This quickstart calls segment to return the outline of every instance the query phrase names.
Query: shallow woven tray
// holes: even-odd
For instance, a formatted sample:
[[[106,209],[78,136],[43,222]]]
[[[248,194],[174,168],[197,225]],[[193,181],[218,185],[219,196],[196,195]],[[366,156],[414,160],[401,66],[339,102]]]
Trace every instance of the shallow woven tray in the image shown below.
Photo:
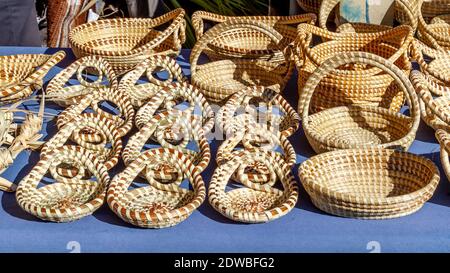
[[[20,54],[16,55],[0,56],[0,104],[10,103],[18,101],[27,97],[32,94],[35,89],[39,89],[43,87],[43,79],[50,69],[62,60],[65,56],[65,51],[59,51],[52,55],[46,54]]]
[[[132,105],[137,108],[140,107],[156,94],[164,87],[169,85],[176,80],[179,82],[183,82],[187,81],[186,77],[184,76],[181,68],[175,60],[166,56],[155,55],[150,57],[139,64],[131,71],[123,76],[120,82],[119,89],[130,97]],[[161,71],[164,71],[169,74],[166,80],[159,80],[154,74]],[[144,75],[148,82],[142,83],[137,82]]]
[[[408,55],[408,49],[413,39],[411,28],[407,26],[402,26],[381,32],[371,33],[361,33],[349,32],[333,33],[314,26],[304,24],[299,26],[299,41],[296,53],[306,55],[304,63],[296,63],[299,71],[298,86],[300,96],[307,80],[318,66],[331,57],[344,52],[366,52],[378,55],[396,64],[405,73],[409,73],[411,66]],[[376,68],[361,64],[344,66],[334,70],[318,84],[316,93],[311,104],[312,113],[325,109],[350,104],[379,106],[397,111],[401,108],[404,102],[404,96],[400,89],[389,75]],[[312,36],[318,36],[329,40],[310,48],[310,41]]]
[[[191,69],[191,78],[192,84],[199,88],[207,99],[216,103],[222,103],[233,94],[249,86],[259,85],[263,86],[270,87],[276,90],[283,90],[292,73],[293,66],[292,62],[288,62],[288,66],[261,60],[230,59],[215,61],[203,64],[198,64],[199,57],[208,47],[209,43],[221,35],[221,33],[238,29],[258,31],[270,38],[275,46],[281,49],[284,47],[281,44],[283,36],[274,29],[263,23],[242,19],[231,20],[215,25],[204,34],[197,42],[192,50],[190,57]],[[290,52],[284,52],[286,60],[289,60]]]
[[[224,216],[234,221],[250,223],[262,223],[271,221],[279,218],[290,212],[294,207],[297,202],[298,196],[298,187],[291,170],[285,162],[277,160],[277,156],[272,153],[257,151],[258,152],[240,151],[236,151],[231,160],[220,165],[216,169],[209,185],[208,199],[213,208]],[[256,162],[261,162],[274,173],[281,183],[283,188],[282,190],[271,186],[272,183],[266,184],[254,183],[242,176],[241,182],[245,187],[229,190],[227,189],[227,185],[235,172],[243,172],[246,166],[254,164]]]
[[[110,180],[105,166],[91,153],[79,146],[63,146],[52,150],[42,157],[26,177],[21,180],[16,191],[16,198],[19,206],[27,212],[39,218],[47,221],[62,222],[70,222],[91,214],[101,206],[104,202],[106,190]],[[42,186],[38,186],[52,165],[65,164],[64,163],[76,164],[85,169],[95,177],[94,181],[90,177],[81,179],[78,177],[71,179],[65,178],[61,176],[54,177],[56,182]]]
[[[314,205],[325,212],[339,216],[366,219],[386,219],[408,215],[420,209],[424,203],[431,198],[440,180],[438,169],[431,160],[413,154],[378,148],[369,149],[353,149],[328,152],[313,157],[302,163],[299,169],[299,176],[303,186],[310,196]]]
[[[53,77],[46,89],[46,98],[51,100],[63,107],[69,106],[73,104],[78,104],[83,97],[94,92],[103,87],[108,87],[115,91],[118,87],[118,81],[114,71],[108,62],[101,57],[97,56],[87,56],[76,61]],[[95,77],[95,80],[90,81],[85,78],[89,74]],[[76,83],[68,81],[75,77],[76,77]]]
[[[174,56],[178,55],[185,40],[185,13],[183,9],[178,8],[159,17],[150,19],[146,18],[134,18],[104,19],[83,24],[71,30],[69,36],[69,40],[75,54],[78,58],[89,55],[96,55],[104,57],[111,65],[118,75],[122,74],[132,69],[139,63],[148,57],[156,54],[170,56]],[[163,31],[155,29],[161,26],[170,23]]]
[[[299,107],[302,112],[302,123],[305,134],[310,144],[317,153],[339,149],[370,147],[380,147],[407,150],[414,140],[420,121],[420,112],[418,99],[413,87],[408,78],[399,68],[387,60],[374,54],[361,52],[350,52],[336,55],[326,61],[311,75],[306,84],[299,102]],[[350,63],[365,64],[380,69],[392,77],[399,87],[404,92],[410,111],[410,118],[404,115],[385,108],[365,105],[359,106],[353,105],[330,108],[309,116],[311,100],[320,81],[337,67]]]
[[[161,148],[148,150],[144,152],[122,172],[115,176],[110,185],[107,196],[107,201],[109,206],[115,214],[125,221],[134,225],[147,228],[161,228],[173,226],[187,219],[191,213],[199,207],[203,202],[206,196],[206,191],[205,186],[199,171],[187,157],[181,152],[171,149],[165,149]],[[140,173],[147,167],[156,162],[166,162],[182,172],[192,186],[192,190],[188,190],[175,185],[164,185],[169,190],[160,190],[150,185],[130,190],[129,187],[136,177]]]

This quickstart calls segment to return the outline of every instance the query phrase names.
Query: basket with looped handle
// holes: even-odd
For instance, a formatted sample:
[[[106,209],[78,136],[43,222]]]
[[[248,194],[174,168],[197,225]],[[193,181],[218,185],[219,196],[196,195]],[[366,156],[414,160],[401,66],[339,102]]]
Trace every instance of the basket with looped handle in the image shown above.
[[[299,76],[298,85],[300,96],[307,80],[317,67],[333,56],[346,52],[364,52],[375,54],[392,62],[408,75],[411,68],[408,53],[408,49],[413,39],[411,28],[407,26],[402,26],[377,33],[363,33],[347,32],[335,33],[313,26],[303,24],[298,27],[299,36],[297,50],[297,54],[304,57],[304,63],[298,63]],[[404,102],[404,97],[399,87],[388,73],[364,64],[346,64],[341,67],[337,67],[318,84],[316,93],[310,104],[312,113],[333,107],[352,104],[357,105],[369,105],[386,108],[396,111],[400,110]],[[310,48],[311,39],[315,36],[326,38],[326,41]]]
[[[307,14],[287,16],[226,16],[203,11],[195,11],[192,16],[192,22],[195,32],[197,40],[200,40],[204,33],[204,21],[219,24],[229,20],[244,19],[249,21],[260,22],[266,24],[280,33],[283,37],[279,44],[275,44],[272,39],[260,31],[246,28],[234,28],[223,32],[208,43],[207,48],[204,49],[204,53],[213,61],[232,58],[240,58],[257,60],[263,60],[279,64],[285,64],[286,60],[284,53],[284,49],[290,45],[295,39],[297,35],[296,30],[297,25],[303,23],[314,24],[316,19],[316,14]]]
[[[46,98],[51,100],[63,107],[67,107],[74,104],[78,104],[82,98],[88,94],[94,93],[103,87],[108,87],[115,91],[118,87],[118,81],[115,73],[109,63],[101,57],[97,56],[86,56],[76,61],[60,72],[50,81],[46,89]],[[88,77],[89,73],[94,78],[90,79]]]
[[[408,215],[417,211],[431,198],[440,180],[439,171],[431,160],[409,153],[396,151],[391,149],[373,148],[351,149],[329,152],[314,156],[302,163],[299,168],[299,176],[302,184],[316,207],[331,214],[346,217],[366,219],[388,219]]]
[[[62,222],[70,222],[91,214],[100,207],[104,203],[106,191],[110,181],[106,167],[90,152],[79,146],[64,146],[53,149],[44,155],[27,176],[20,181],[16,193],[16,198],[19,206],[27,212],[39,218],[47,221]],[[81,170],[87,170],[93,177],[78,177],[68,178],[51,170],[58,170],[50,167],[57,166],[62,164],[70,164],[77,167]],[[43,186],[38,185],[49,172],[54,179],[54,183],[47,184]]]
[[[187,219],[203,202],[206,196],[206,191],[204,183],[199,170],[188,157],[181,152],[173,149],[158,148],[145,151],[122,172],[115,176],[111,182],[107,195],[107,201],[109,206],[115,214],[125,221],[134,225],[147,228],[161,228],[173,226]],[[146,168],[150,168],[156,164],[165,162],[173,168],[178,169],[189,182],[193,190],[186,189],[181,187],[177,184],[165,184],[158,181],[154,175],[147,175],[147,179],[150,180],[148,185],[130,190],[129,187],[136,177]]]
[[[141,107],[150,99],[159,92],[162,88],[171,84],[176,80],[179,82],[186,82],[187,80],[183,73],[181,68],[175,60],[166,56],[155,55],[150,57],[139,64],[131,71],[122,77],[120,82],[119,89],[130,97],[132,105],[137,108]],[[158,78],[155,74],[163,71],[167,73],[167,79],[163,80]],[[144,74],[148,82],[138,83],[138,82]]]
[[[374,147],[393,148],[407,150],[414,140],[420,121],[420,113],[418,99],[413,87],[406,74],[388,60],[374,54],[362,52],[349,52],[336,55],[323,63],[309,78],[299,100],[299,108],[302,113],[302,123],[305,134],[310,144],[317,153],[340,149]],[[331,108],[309,115],[309,111],[314,93],[320,82],[328,75],[338,67],[352,63],[370,65],[371,67],[389,75],[404,93],[409,109],[410,117],[386,108],[368,105],[350,105]]]
[[[249,86],[259,85],[269,87],[279,91],[283,90],[285,85],[291,76],[294,65],[289,60],[291,53],[291,47],[283,47],[283,36],[273,28],[264,23],[245,19],[230,19],[222,23],[216,25],[204,33],[204,34],[197,42],[192,50],[190,58],[191,68],[191,78],[192,84],[199,88],[207,99],[216,103],[222,103],[233,94]],[[273,46],[284,52],[283,55],[286,61],[287,65],[274,63],[262,60],[242,59],[235,58],[223,59],[202,64],[198,64],[199,58],[202,53],[209,48],[209,44],[216,39],[222,34],[233,30],[240,30],[256,31],[267,37],[273,42]]]
[[[64,51],[59,51],[52,55],[46,54],[20,54],[16,55],[0,56],[0,104],[3,104],[15,102],[30,96],[36,88],[43,88],[43,78],[49,71],[53,67],[65,57]]]
[[[294,207],[298,199],[298,187],[290,168],[283,160],[278,160],[278,157],[271,152],[255,151],[234,151],[231,160],[219,165],[216,169],[209,185],[208,200],[215,210],[231,220],[248,223],[262,223],[271,221],[279,218],[290,212]],[[273,183],[267,183],[263,184],[249,180],[249,175],[245,171],[247,166],[257,164],[255,163],[263,164],[268,168],[275,179],[281,182],[282,189],[272,187]],[[234,174],[239,177],[240,183],[244,186],[228,190],[227,185]]]
[[[95,55],[100,56],[107,60],[111,65],[116,73],[120,75],[132,69],[145,59],[152,55],[159,55],[174,56],[178,55],[185,40],[185,10],[178,8],[159,17],[155,18],[126,18],[104,19],[83,24],[71,30],[69,34],[69,41],[76,56],[79,58],[90,55]],[[169,24],[165,29],[161,31],[156,28]]]
[[[180,114],[184,114],[191,117],[189,118],[200,123],[205,134],[211,131],[214,125],[214,112],[207,100],[205,99],[200,90],[186,82],[177,82],[164,87],[156,94],[143,106],[137,112],[135,120],[135,124],[137,128],[141,128],[151,120],[156,113],[167,111],[174,115]]]

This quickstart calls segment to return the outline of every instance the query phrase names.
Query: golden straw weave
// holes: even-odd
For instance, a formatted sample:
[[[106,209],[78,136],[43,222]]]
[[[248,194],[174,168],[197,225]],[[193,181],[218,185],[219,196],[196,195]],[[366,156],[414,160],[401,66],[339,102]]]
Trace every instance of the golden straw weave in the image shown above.
[[[231,160],[220,165],[216,169],[209,185],[208,200],[215,210],[231,220],[249,223],[262,223],[271,221],[279,218],[285,215],[292,210],[297,202],[298,196],[298,187],[291,170],[288,165],[272,153],[259,151],[252,152],[246,151],[235,151]],[[276,177],[281,183],[283,190],[270,186],[272,183],[265,184],[253,183],[244,172],[247,166],[256,164],[257,163],[265,165]],[[231,189],[227,189],[227,185],[235,172],[241,177],[240,182],[244,187]]]
[[[132,105],[137,108],[140,107],[160,91],[164,87],[169,85],[176,80],[180,82],[188,81],[183,74],[181,68],[175,60],[166,56],[155,55],[146,59],[123,77],[120,82],[119,89],[130,97]],[[156,77],[154,73],[164,71],[169,74],[166,80],[161,80]],[[136,83],[144,74],[148,82],[142,83]]]
[[[431,198],[440,180],[438,169],[431,160],[412,154],[388,149],[376,148],[369,148],[365,149],[352,149],[328,152],[313,157],[305,161],[299,168],[299,176],[302,184],[316,207],[328,213],[340,216],[365,219],[386,219],[408,215],[417,211]]]
[[[440,146],[440,156],[441,164],[444,170],[446,176],[449,181],[450,181],[450,163],[449,159],[450,143],[450,136],[447,130],[439,129],[438,129],[435,134],[436,137],[439,142]]]
[[[349,52],[336,55],[323,63],[309,78],[299,100],[299,108],[302,113],[302,123],[305,134],[310,144],[317,153],[339,149],[374,147],[393,148],[407,150],[414,140],[420,121],[420,112],[418,99],[413,87],[406,74],[389,61],[374,54],[362,52]],[[370,65],[371,67],[379,69],[390,76],[404,93],[409,107],[410,117],[385,108],[368,105],[353,105],[330,108],[311,115],[309,114],[312,98],[319,83],[330,73],[338,67],[352,63]]]
[[[44,156],[40,160],[25,178],[21,180],[16,192],[16,198],[19,206],[27,212],[39,218],[47,221],[62,222],[70,222],[91,214],[101,206],[104,202],[106,190],[110,181],[106,167],[91,153],[79,146],[64,146],[51,150]],[[88,177],[82,177],[66,178],[60,175],[53,173],[55,182],[41,186],[39,184],[46,174],[51,170],[51,166],[57,166],[61,164],[69,164],[78,166],[81,169],[87,170],[95,179]]]
[[[3,104],[15,102],[25,98],[32,94],[35,89],[39,89],[43,87],[43,79],[50,69],[66,57],[64,51],[59,51],[52,55],[44,54],[20,54],[16,55],[0,56],[0,104]]]
[[[174,56],[178,55],[185,40],[185,13],[183,9],[179,8],[156,18],[128,18],[104,19],[83,24],[71,30],[69,36],[69,40],[75,55],[79,58],[90,55],[94,55],[101,56],[109,62],[117,74],[120,75],[132,69],[140,62],[152,55],[159,55]],[[170,24],[162,31],[156,29],[167,24]]]
[[[158,148],[145,151],[122,172],[114,177],[108,190],[107,201],[109,206],[115,214],[125,221],[137,226],[148,228],[161,228],[173,226],[187,219],[191,214],[195,210],[202,204],[206,196],[206,189],[198,168],[194,166],[193,162],[181,152],[173,149]],[[187,178],[193,190],[184,189],[174,184],[162,185],[169,190],[162,190],[149,185],[129,190],[130,184],[133,183],[138,174],[156,163],[160,163],[165,162],[173,168],[178,169],[182,172],[183,176]],[[147,179],[151,179],[155,180],[155,177],[147,175]]]
[[[114,92],[118,87],[118,80],[111,66],[102,57],[96,56],[87,56],[76,61],[56,75],[49,83],[46,89],[47,99],[50,99],[63,107],[69,106],[73,104],[78,104],[83,97],[94,92],[102,87],[109,87]],[[94,80],[86,79],[87,74],[94,74]],[[76,79],[76,83],[68,81],[73,79],[75,75]]]

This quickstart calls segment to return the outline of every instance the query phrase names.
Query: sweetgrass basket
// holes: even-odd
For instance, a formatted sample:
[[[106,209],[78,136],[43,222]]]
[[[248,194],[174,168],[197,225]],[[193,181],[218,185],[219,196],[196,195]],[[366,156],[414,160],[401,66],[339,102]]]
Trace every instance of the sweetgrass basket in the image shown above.
[[[243,19],[231,19],[214,26],[206,32],[197,42],[192,50],[190,58],[191,68],[191,78],[192,84],[199,88],[207,99],[216,103],[221,103],[235,93],[249,86],[259,85],[273,88],[281,91],[291,76],[293,68],[293,64],[289,60],[290,52],[283,52],[287,65],[274,63],[269,61],[233,58],[209,62],[204,64],[198,64],[200,55],[206,50],[211,42],[222,34],[229,31],[238,30],[258,31],[271,39],[275,47],[283,51],[284,47],[282,44],[283,36],[273,28],[266,24],[260,22]],[[290,47],[287,47],[285,51],[290,51]]]
[[[450,143],[450,136],[448,132],[448,129],[438,129],[435,134],[436,138],[438,141],[440,145],[440,160],[446,176],[449,181],[450,179],[450,163],[449,159]]]
[[[302,163],[299,169],[299,176],[302,184],[309,195],[314,205],[321,210],[339,216],[366,219],[386,219],[408,215],[417,211],[431,198],[440,180],[439,171],[432,161],[423,157],[408,153],[389,149],[375,148],[367,148],[363,149],[352,149],[329,152],[314,156]]]
[[[364,52],[375,54],[392,62],[404,72],[408,74],[411,69],[408,53],[408,49],[413,39],[411,27],[407,26],[402,26],[384,31],[373,33],[359,33],[351,32],[333,33],[311,25],[303,24],[298,27],[299,40],[296,50],[296,62],[299,73],[298,82],[298,88],[300,97],[306,82],[317,67],[331,57],[344,52]],[[389,74],[371,66],[361,64],[347,65],[332,70],[318,85],[314,98],[310,104],[312,113],[337,106],[348,105],[369,105],[386,108],[397,111],[401,108],[404,102],[404,97],[402,92]],[[311,48],[311,42],[315,36],[322,37],[325,41]],[[305,62],[299,62],[303,57]]]
[[[67,222],[74,221],[91,214],[96,210],[101,207],[104,202],[106,191],[110,181],[107,169],[94,155],[83,148],[78,146],[64,146],[53,149],[40,159],[40,160],[25,178],[20,181],[16,193],[16,198],[20,207],[27,212],[39,218],[47,221],[62,222]],[[50,166],[57,166],[62,164],[70,164],[77,167],[81,170],[86,170],[93,176],[88,178],[82,177],[77,177],[69,178],[62,176],[57,173],[50,173],[56,182],[39,187],[39,184],[46,174],[52,170]]]
[[[15,102],[25,98],[32,94],[35,89],[43,87],[43,79],[50,69],[62,60],[65,56],[64,51],[59,51],[52,55],[48,54],[24,54],[0,56],[0,103],[3,104]]]
[[[286,59],[284,55],[285,49],[297,38],[296,25],[303,23],[314,24],[316,19],[316,14],[307,14],[287,16],[226,16],[203,11],[195,11],[192,16],[192,22],[195,32],[197,40],[201,39],[204,33],[205,21],[210,22],[215,24],[224,22],[228,20],[235,20],[244,19],[250,21],[263,23],[274,29],[283,36],[279,44],[274,44],[272,39],[260,31],[246,28],[234,28],[223,32],[208,43],[207,48],[204,49],[204,53],[213,61],[217,60],[233,58],[240,58],[256,60],[256,59],[263,60],[279,64],[286,64]]]
[[[310,144],[317,153],[333,150],[353,148],[375,147],[391,148],[407,150],[414,140],[420,121],[420,113],[418,99],[413,87],[406,74],[388,60],[374,54],[362,52],[349,52],[336,55],[326,61],[311,75],[306,84],[299,102],[299,107],[302,114],[302,123],[305,134]],[[404,93],[409,109],[410,117],[386,108],[367,105],[354,105],[334,107],[309,115],[312,98],[319,83],[330,73],[338,67],[351,63],[368,65],[389,75]]]
[[[104,19],[83,24],[71,30],[69,34],[69,41],[76,56],[80,58],[84,56],[93,55],[101,56],[109,62],[118,75],[122,74],[132,69],[139,63],[151,55],[159,55],[174,56],[178,55],[185,40],[185,10],[178,8],[159,17],[150,19],[145,18],[134,18]],[[156,29],[168,24],[170,24],[162,31]]]
[[[206,196],[206,191],[205,186],[199,171],[194,165],[190,159],[185,156],[182,152],[172,149],[159,148],[145,151],[122,172],[115,176],[108,189],[107,200],[109,206],[115,214],[125,221],[134,225],[147,228],[161,228],[173,226],[187,219],[203,202]],[[161,185],[168,190],[159,189],[151,185],[149,185],[129,190],[130,185],[138,175],[146,168],[154,164],[156,162],[164,162],[181,171],[184,177],[186,177],[192,187],[192,190],[182,188],[177,185],[169,184]],[[155,179],[155,177],[147,176],[147,179]]]
[[[294,207],[298,198],[298,187],[291,170],[287,164],[272,153],[260,151],[235,151],[231,160],[219,165],[216,169],[209,185],[208,199],[213,208],[224,216],[234,221],[249,223],[262,223],[271,221],[279,218],[290,212]],[[264,164],[281,184],[283,189],[272,187],[272,183],[261,184],[250,180],[248,174],[244,173],[245,167],[257,163]],[[226,187],[235,172],[240,177],[239,181],[244,187],[235,188],[230,190]]]

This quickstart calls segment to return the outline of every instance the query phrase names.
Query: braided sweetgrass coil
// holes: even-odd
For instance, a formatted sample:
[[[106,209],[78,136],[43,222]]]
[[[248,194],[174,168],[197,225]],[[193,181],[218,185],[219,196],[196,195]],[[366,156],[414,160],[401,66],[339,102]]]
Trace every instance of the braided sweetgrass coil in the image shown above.
[[[104,202],[106,191],[110,181],[106,168],[92,153],[81,147],[77,146],[64,146],[53,149],[44,155],[30,172],[19,184],[16,193],[16,198],[19,206],[27,212],[43,220],[57,222],[70,222],[91,214],[101,206]],[[57,166],[62,164],[70,164],[88,171],[95,179],[88,177],[81,177],[67,178],[58,173],[53,173],[55,182],[39,187],[39,184],[51,169],[52,166]]]
[[[161,91],[163,87],[170,85],[173,81],[183,82],[187,81],[186,77],[184,76],[181,68],[175,60],[166,56],[154,55],[156,56],[151,56],[139,64],[131,71],[124,75],[120,82],[119,89],[122,93],[126,93],[129,97],[133,106],[138,108],[145,104],[150,99]],[[168,75],[166,80],[157,79],[154,74],[161,71],[165,71]],[[148,82],[138,82],[144,75]]]
[[[101,90],[105,87],[112,88],[107,90],[114,91],[118,88],[118,82],[117,77],[110,64],[100,56],[86,56],[76,61],[60,72],[50,81],[46,89],[47,98],[64,107],[79,103],[82,98],[89,94],[95,93]],[[85,79],[86,74],[90,74],[95,77],[95,80],[91,81]],[[76,78],[76,84],[74,84],[74,75]]]
[[[187,219],[191,214],[195,210],[202,204],[206,196],[206,189],[198,168],[194,166],[191,160],[181,152],[173,149],[160,148],[145,151],[122,172],[115,176],[110,185],[107,195],[107,201],[109,206],[115,214],[125,221],[134,225],[147,228],[161,228],[173,226]],[[138,175],[147,167],[158,162],[166,162],[172,166],[172,168],[179,169],[189,182],[193,190],[184,189],[175,184],[162,184],[156,181],[149,185],[134,189],[129,190],[130,185]],[[161,184],[159,189],[151,185]],[[147,179],[156,179],[154,177],[147,175]]]
[[[218,166],[214,173],[209,186],[208,200],[215,210],[231,220],[249,223],[262,223],[274,220],[285,215],[293,209],[298,199],[298,187],[291,170],[285,162],[277,160],[277,157],[270,153],[258,151],[254,152],[246,151],[236,151],[232,159]],[[271,186],[272,183],[266,184],[253,183],[244,172],[245,167],[256,163],[257,162],[263,164],[274,173],[281,183],[283,188],[282,190]],[[227,185],[235,172],[239,172],[240,181],[245,187],[229,190],[227,190]]]

